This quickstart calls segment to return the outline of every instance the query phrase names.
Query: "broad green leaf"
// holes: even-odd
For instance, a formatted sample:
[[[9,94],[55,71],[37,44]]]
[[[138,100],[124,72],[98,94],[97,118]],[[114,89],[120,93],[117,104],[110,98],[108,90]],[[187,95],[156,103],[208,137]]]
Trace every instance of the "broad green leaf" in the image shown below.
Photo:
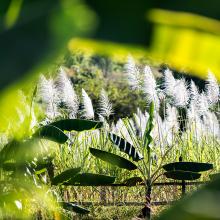
[[[175,163],[170,163],[163,166],[163,168],[167,171],[181,170],[185,171],[200,172],[207,171],[213,169],[213,164],[207,163],[190,162],[173,162]]]
[[[62,130],[57,127],[51,125],[48,125],[44,126],[37,130],[35,134],[32,136],[34,137],[46,139],[57,142],[57,143],[61,144],[65,143],[68,139],[68,136],[65,134],[64,134]]]
[[[200,173],[188,171],[177,170],[175,171],[168,171],[163,174],[168,178],[170,178],[176,180],[194,180],[199,179],[201,175]]]
[[[167,209],[156,218],[158,220],[219,220],[220,218],[220,211],[219,207],[220,201],[220,177],[218,177],[218,178],[210,182],[194,192],[189,194],[185,196],[174,204],[171,208]]]
[[[124,139],[112,133],[109,133],[109,137],[113,144],[115,144],[120,150],[121,151],[122,151],[129,155],[129,157],[131,157],[134,161],[138,161],[143,159],[143,156],[135,149],[136,148]]]
[[[64,185],[68,185],[83,186],[101,186],[108,185],[114,183],[116,177],[103,175],[99,174],[87,173],[81,173],[83,174],[78,174],[72,178],[66,183],[64,183]]]
[[[90,150],[91,154],[100,159],[111,164],[119,167],[125,169],[129,170],[133,170],[137,169],[137,166],[135,164],[128,160],[120,156],[108,152],[93,148],[90,148]]]
[[[103,123],[98,121],[89,120],[77,119],[63,119],[65,120],[61,120],[51,123],[50,125],[54,126],[62,130],[63,131],[76,131],[80,132],[81,131],[94,129],[98,129],[103,127]]]
[[[89,210],[82,207],[73,203],[69,202],[59,202],[60,205],[65,209],[69,211],[71,211],[75,212],[79,214],[88,214],[90,211]]]
[[[135,186],[140,184],[144,182],[142,178],[140,177],[133,177],[129,178],[123,181],[123,183],[129,186]]]
[[[56,176],[52,179],[52,184],[55,185],[62,184],[69,181],[71,179],[79,173],[81,169],[80,167],[76,168],[69,169]]]

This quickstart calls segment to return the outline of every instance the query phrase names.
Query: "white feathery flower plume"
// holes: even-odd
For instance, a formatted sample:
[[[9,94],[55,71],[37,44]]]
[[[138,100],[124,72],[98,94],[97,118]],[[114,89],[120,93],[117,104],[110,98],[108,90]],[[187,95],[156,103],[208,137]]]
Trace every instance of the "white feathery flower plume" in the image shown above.
[[[190,87],[190,92],[191,102],[194,101],[196,102],[198,100],[199,94],[198,88],[195,84],[193,80],[191,80]]]
[[[125,66],[125,71],[127,78],[127,80],[129,84],[132,89],[139,89],[140,87],[140,73],[138,68],[135,64],[135,63],[134,59],[130,56],[128,58],[127,64]]]
[[[206,134],[210,134],[211,136],[218,137],[220,136],[220,129],[218,120],[215,113],[213,112],[207,111],[203,118],[205,129],[206,127]]]
[[[99,103],[99,114],[104,117],[108,118],[111,117],[109,116],[113,114],[113,108],[111,102],[110,102],[107,94],[105,90],[103,88],[101,91]]]
[[[143,87],[142,89],[144,94],[146,94],[148,100],[151,102],[153,101],[157,109],[159,106],[159,99],[157,93],[157,88],[156,81],[150,67],[149,66],[145,66],[144,71],[144,80]]]
[[[171,70],[167,69],[166,69],[164,73],[164,80],[165,92],[167,95],[172,97],[173,101],[175,106],[179,107],[183,107],[187,105],[189,100],[189,95],[185,79],[182,79],[176,80],[173,75]]]
[[[64,103],[70,118],[76,118],[77,112],[78,112],[79,104],[78,98],[72,84],[65,71],[61,66],[61,68],[56,80],[57,91],[58,89],[61,101],[62,102]]]
[[[198,111],[199,114],[201,115],[205,114],[208,110],[209,108],[209,104],[208,99],[205,93],[203,91],[201,94],[200,93],[197,101],[196,104]]]
[[[165,137],[166,135],[167,142],[170,146],[171,145],[175,135],[178,131],[179,130],[178,115],[177,110],[176,108],[171,106],[168,103],[167,108],[167,115],[164,121]]]
[[[191,102],[189,108],[187,110],[187,125],[188,131],[186,132],[192,133],[193,131],[193,137],[194,137],[196,141],[200,141],[202,136],[204,132],[204,126],[203,124],[198,110],[197,107],[194,102]]]
[[[174,91],[176,83],[176,82],[175,78],[174,78],[171,70],[167,69],[166,69],[164,73],[164,80],[165,92],[168,96],[172,96],[173,98],[174,94]]]
[[[191,101],[189,107],[188,106],[186,114],[189,125],[198,118],[199,118],[200,115],[198,113],[197,105],[196,103],[198,102]]]
[[[145,131],[147,122],[149,118],[149,116],[148,112],[144,112],[146,113],[144,115],[138,107],[137,112],[138,113],[134,113],[134,119],[135,125],[140,136],[141,137],[143,136]]]
[[[164,124],[162,120],[162,119],[158,113],[155,114],[154,123],[154,127],[152,131],[152,136],[155,141],[156,145],[159,146],[160,146],[161,153],[164,154],[164,150],[166,145],[166,133],[164,128]]]
[[[210,105],[216,104],[218,102],[219,98],[219,88],[217,80],[213,73],[210,71],[209,70],[208,74],[206,86],[205,88],[208,101]]]
[[[59,99],[58,94],[56,88],[52,79],[49,79],[47,80],[44,75],[41,75],[39,80],[37,92],[37,98],[41,100],[45,108],[45,113],[48,118],[52,119],[58,116],[59,115],[58,111],[58,107]]]
[[[83,117],[87,119],[94,119],[94,111],[91,99],[90,98],[84,89],[82,89],[82,94],[83,104],[82,102],[83,107],[82,114],[83,112]]]
[[[176,84],[174,90],[174,98],[173,96],[174,101],[174,105],[178,107],[185,107],[188,103],[189,99],[189,95],[186,82],[185,79],[181,78],[183,79],[176,80]]]

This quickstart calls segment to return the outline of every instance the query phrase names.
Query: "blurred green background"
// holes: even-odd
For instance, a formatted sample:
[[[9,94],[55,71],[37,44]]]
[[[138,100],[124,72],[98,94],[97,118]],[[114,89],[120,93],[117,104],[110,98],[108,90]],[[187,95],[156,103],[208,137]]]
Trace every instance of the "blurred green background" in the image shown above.
[[[146,1],[142,0],[101,1],[93,0],[82,1],[78,0],[1,0],[0,7],[0,43],[1,87],[6,86],[11,80],[15,80],[23,74],[33,70],[40,63],[48,64],[47,59],[51,57],[57,52],[66,47],[68,40],[73,37],[88,37],[97,41],[102,40],[129,45],[140,48],[149,53],[149,58],[157,59],[165,62],[169,62],[177,68],[185,68],[195,73],[204,74],[203,72],[208,68],[216,70],[219,66],[219,43],[220,25],[217,20],[220,19],[220,2],[217,0],[206,1],[206,0],[183,1],[179,0],[156,1],[150,0]],[[156,8],[163,9],[168,11],[151,10]],[[174,11],[179,13],[172,14],[170,11]],[[182,14],[182,12],[187,12],[192,14]],[[196,16],[194,15],[206,16],[206,18]],[[105,50],[105,43],[103,43],[103,50]]]

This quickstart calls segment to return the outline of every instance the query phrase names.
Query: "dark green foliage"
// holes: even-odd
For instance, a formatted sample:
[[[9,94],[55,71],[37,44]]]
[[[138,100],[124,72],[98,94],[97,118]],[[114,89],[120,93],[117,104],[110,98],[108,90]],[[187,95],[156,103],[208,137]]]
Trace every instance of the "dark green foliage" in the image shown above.
[[[68,139],[68,136],[65,134],[64,134],[62,130],[57,127],[51,125],[48,125],[44,126],[38,129],[34,135],[33,136],[33,137],[46,139],[57,142],[57,143],[61,144],[65,143]]]
[[[13,162],[4,162],[2,165],[2,169],[6,171],[14,171],[18,170],[22,171],[20,170],[25,170],[25,167],[28,165],[24,163],[20,164]]]
[[[173,162],[175,163],[170,163],[163,166],[163,168],[167,171],[181,170],[185,171],[200,172],[207,171],[213,169],[213,164],[207,163],[190,162]]]
[[[111,153],[97,149],[93,148],[90,148],[90,150],[91,154],[100,159],[111,164],[119,167],[122,168],[129,170],[133,170],[137,169],[137,166],[135,164],[128,160],[124,158],[119,156],[112,153]]]
[[[177,170],[175,171],[169,171],[164,173],[164,175],[168,178],[170,178],[176,180],[195,180],[199,178],[200,178],[201,174],[200,173],[188,171]]]
[[[99,174],[87,173],[81,173],[83,174],[78,174],[72,178],[66,183],[64,183],[64,185],[68,185],[83,186],[99,186],[108,185],[114,183],[116,177],[103,175]]]
[[[41,172],[47,169],[51,166],[52,161],[54,158],[54,156],[47,156],[46,158],[42,158],[38,161],[36,162],[36,166],[34,168],[36,174],[43,173]]]
[[[0,89],[4,87],[11,82],[15,82],[16,80],[20,80],[21,76],[32,71],[38,67],[54,61],[62,50],[66,48],[66,44],[71,37],[80,36],[85,34],[93,29],[94,15],[81,1],[64,1],[60,2],[59,0],[29,0],[17,1],[1,0],[0,18],[0,62],[2,71],[0,83]],[[16,4],[21,4],[17,17],[13,22],[8,20],[14,16],[8,13],[9,6],[11,3]],[[82,12],[86,16],[80,16]],[[69,9],[72,13],[67,13]],[[15,9],[13,11],[16,15]],[[30,51],[32,52],[30,56]]]
[[[77,168],[75,168],[69,169],[56,176],[53,178],[51,183],[54,185],[62,184],[69,181],[71,179],[77,174],[80,172],[81,168],[79,167]]]
[[[54,126],[62,130],[63,131],[79,131],[77,132],[88,130],[94,129],[98,129],[103,127],[103,123],[98,121],[87,120],[79,119],[63,119],[65,120],[60,120],[52,123],[49,125]]]
[[[109,133],[109,137],[113,144],[115,144],[120,150],[121,151],[122,151],[129,155],[129,157],[131,157],[134,161],[138,161],[144,158],[143,157],[136,149],[134,149],[136,148],[124,139],[112,133]]]
[[[140,184],[144,182],[142,178],[140,177],[131,177],[131,178],[124,180],[123,183],[129,186],[135,186]]]
[[[220,173],[216,173],[214,174],[210,174],[209,176],[211,180],[214,180],[220,178]]]
[[[73,203],[69,202],[59,202],[59,203],[64,209],[72,212],[72,211],[77,213],[80,214],[88,214],[90,211],[89,210],[82,207]]]

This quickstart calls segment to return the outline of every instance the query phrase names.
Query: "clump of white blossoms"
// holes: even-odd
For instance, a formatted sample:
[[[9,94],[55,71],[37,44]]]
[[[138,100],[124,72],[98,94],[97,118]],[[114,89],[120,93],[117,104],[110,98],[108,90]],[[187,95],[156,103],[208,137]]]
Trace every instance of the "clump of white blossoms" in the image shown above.
[[[190,85],[184,78],[176,79],[170,69],[165,69],[163,76],[163,85],[158,85],[151,69],[149,66],[145,66],[142,71],[136,66],[134,60],[129,57],[128,62],[125,66],[126,75],[128,83],[131,87],[131,89],[141,91],[146,98],[146,104],[153,101],[155,106],[155,116],[154,125],[155,127],[152,133],[155,142],[160,143],[161,147],[165,142],[167,146],[175,142],[175,134],[182,134],[182,137],[186,137],[184,133],[189,133],[189,130],[194,132],[195,138],[198,142],[201,136],[212,137],[214,136],[220,139],[220,131],[218,119],[213,109],[214,106],[218,107],[217,105],[219,101],[219,86],[217,80],[214,75],[209,70],[207,77],[206,83],[204,91],[199,91],[199,90],[194,81],[191,80]],[[138,108],[138,112],[134,114],[134,128],[139,132],[145,128],[148,118],[148,116],[142,113],[140,115],[140,111]],[[185,108],[185,117],[178,111]],[[165,101],[165,106],[160,105],[161,100]],[[180,123],[184,124],[184,129],[180,127]],[[163,112],[163,121],[161,117],[161,112]]]

